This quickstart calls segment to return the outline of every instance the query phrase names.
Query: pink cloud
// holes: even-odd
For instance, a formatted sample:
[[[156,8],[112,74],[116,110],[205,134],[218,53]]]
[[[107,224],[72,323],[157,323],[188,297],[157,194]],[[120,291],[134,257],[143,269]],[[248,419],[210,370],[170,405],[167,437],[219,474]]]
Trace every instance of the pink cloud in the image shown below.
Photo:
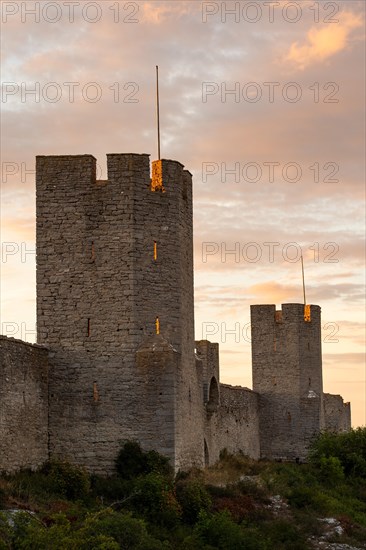
[[[291,44],[289,51],[283,60],[290,63],[301,70],[303,70],[314,63],[321,63],[345,49],[350,44],[350,36],[353,30],[363,26],[362,17],[346,10],[337,15],[338,23],[327,24],[319,29],[315,26],[311,27],[307,34],[305,43],[300,45],[298,41]]]

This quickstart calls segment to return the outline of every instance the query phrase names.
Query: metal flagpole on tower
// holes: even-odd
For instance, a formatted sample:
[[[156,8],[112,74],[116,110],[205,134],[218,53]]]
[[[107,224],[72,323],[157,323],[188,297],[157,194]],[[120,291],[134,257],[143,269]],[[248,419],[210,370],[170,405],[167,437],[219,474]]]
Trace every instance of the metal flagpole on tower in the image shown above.
[[[157,64],[156,69],[156,89],[157,109],[157,127],[158,147],[158,160],[162,159],[161,158],[160,145],[160,118],[159,97],[159,68]]]
[[[302,273],[303,289],[303,293],[304,305],[306,305],[306,300],[305,283],[304,270],[304,266],[303,257],[301,253],[301,257]]]

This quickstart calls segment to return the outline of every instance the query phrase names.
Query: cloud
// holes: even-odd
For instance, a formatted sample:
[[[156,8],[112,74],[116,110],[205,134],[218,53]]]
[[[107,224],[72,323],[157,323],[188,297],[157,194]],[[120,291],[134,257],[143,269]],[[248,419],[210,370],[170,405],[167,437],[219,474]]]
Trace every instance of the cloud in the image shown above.
[[[178,16],[179,17],[190,12],[189,8],[186,2],[169,2],[171,3],[145,2],[142,9],[143,13],[143,18],[144,22],[158,25],[164,23],[173,16]]]
[[[340,353],[336,354],[323,354],[323,360],[334,368],[344,368],[345,365],[360,366],[364,366],[365,362],[365,357],[363,353]]]
[[[256,300],[260,300],[263,303],[277,304],[281,303],[302,302],[302,289],[301,285],[285,284],[279,283],[275,281],[269,281],[250,286],[247,290]],[[350,302],[358,301],[363,303],[364,299],[364,288],[362,284],[342,283],[333,285],[331,284],[315,285],[317,286],[308,285],[307,292],[310,298],[311,303],[323,303],[327,300],[341,299]]]
[[[274,281],[268,281],[270,282],[260,283],[250,286],[248,290],[256,300],[260,299],[261,303],[276,304],[280,304],[283,302],[291,303],[292,301],[301,302],[301,294],[302,290],[301,287],[297,287],[290,285],[286,285],[280,284]]]
[[[362,26],[362,17],[349,12],[343,11],[338,16],[338,23],[328,24],[319,29],[315,25],[308,31],[306,43],[300,45],[297,41],[291,44],[290,50],[285,57],[284,60],[291,63],[301,70],[303,70],[314,63],[321,63],[348,47],[350,35],[353,30]]]

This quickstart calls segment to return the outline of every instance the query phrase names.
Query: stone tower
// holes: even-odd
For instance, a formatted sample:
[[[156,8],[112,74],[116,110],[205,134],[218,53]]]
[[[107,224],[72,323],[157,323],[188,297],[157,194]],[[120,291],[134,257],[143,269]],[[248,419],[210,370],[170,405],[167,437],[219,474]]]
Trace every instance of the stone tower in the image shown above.
[[[323,403],[320,306],[305,306],[301,304],[282,304],[282,310],[276,311],[275,305],[265,305],[251,306],[252,348],[253,390],[260,394],[259,418],[261,456],[272,459],[303,459],[306,455],[306,449],[309,441],[324,425]]]
[[[170,457],[176,469],[203,463],[204,445],[201,394],[194,353],[192,190],[191,174],[178,162],[167,160],[153,162],[154,177],[151,181],[149,156],[136,154],[109,154],[107,158],[108,180],[96,181],[96,159],[90,155],[37,157],[37,319],[38,343],[49,346],[51,364],[49,397],[50,417],[50,453],[64,456],[97,472],[112,471],[114,458],[123,439],[138,439],[145,449],[154,449]]]

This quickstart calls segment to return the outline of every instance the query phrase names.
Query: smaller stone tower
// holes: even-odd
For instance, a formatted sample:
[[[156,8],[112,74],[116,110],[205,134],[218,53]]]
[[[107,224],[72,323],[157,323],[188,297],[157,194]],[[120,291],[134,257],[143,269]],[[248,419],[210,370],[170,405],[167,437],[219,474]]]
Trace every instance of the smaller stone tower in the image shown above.
[[[265,305],[251,306],[252,348],[253,389],[260,394],[260,407],[259,411],[261,456],[272,459],[304,459],[310,439],[324,426],[322,374],[320,306],[306,306],[299,304],[283,304],[281,311],[276,311],[275,305]]]

